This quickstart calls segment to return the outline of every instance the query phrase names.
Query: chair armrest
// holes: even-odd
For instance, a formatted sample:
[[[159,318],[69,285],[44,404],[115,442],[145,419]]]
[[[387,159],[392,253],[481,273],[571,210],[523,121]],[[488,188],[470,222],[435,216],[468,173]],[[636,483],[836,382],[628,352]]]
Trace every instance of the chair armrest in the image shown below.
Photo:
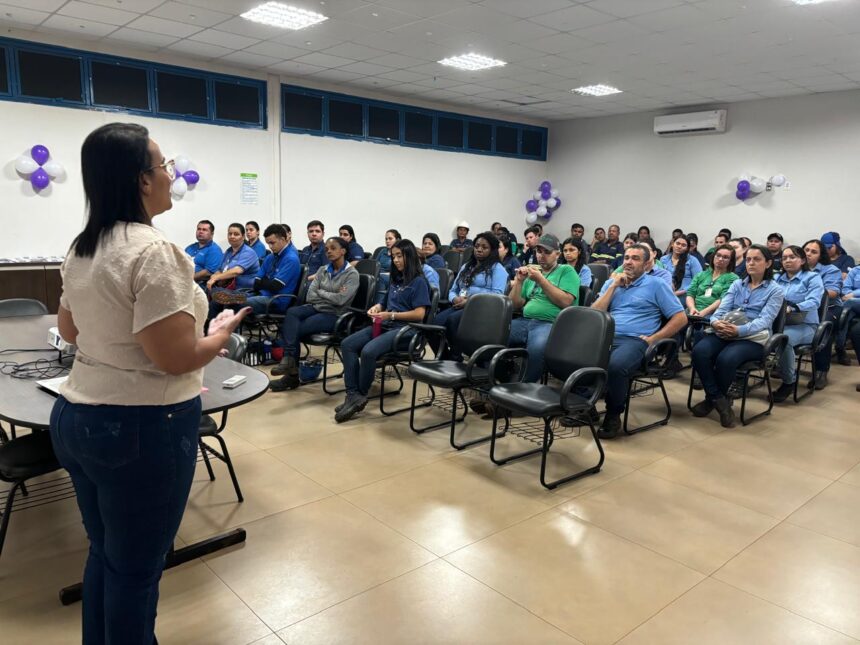
[[[828,320],[820,323],[817,327],[813,338],[812,345],[816,352],[822,349],[828,343],[833,331],[834,322],[833,321]]]
[[[842,312],[839,318],[838,323],[838,329],[842,330],[847,328],[853,318],[856,317],[856,314],[852,307],[847,306],[843,306]]]
[[[486,360],[491,355],[506,349],[506,346],[490,344],[482,346],[473,352],[466,363],[466,376],[469,381],[473,381],[473,369],[475,368],[479,361]]]
[[[272,312],[270,310],[272,305],[276,300],[281,299],[293,299],[297,298],[297,294],[276,294],[267,302],[266,306],[266,310],[265,314],[268,315]]]
[[[764,351],[762,360],[763,364],[767,364],[768,360],[768,357],[772,357],[772,363],[774,364],[778,363],[779,359],[786,348],[788,343],[788,336],[783,333],[778,333],[771,336],[764,345],[763,350]]]
[[[664,338],[649,346],[645,354],[643,361],[643,370],[648,371],[649,367],[657,370],[658,374],[665,372],[668,366],[677,357],[678,345],[677,340],[673,338]]]
[[[498,379],[501,361],[517,358],[521,358],[526,359],[521,362],[518,376],[514,382],[522,382],[526,370],[528,358],[528,351],[524,348],[512,348],[498,352],[491,360],[489,367],[489,380],[491,385],[500,385],[509,381],[501,381]]]
[[[446,330],[445,326],[426,323],[412,323],[406,325],[416,331],[415,337],[410,340],[410,353],[415,353],[419,342],[424,344],[428,335],[438,337],[440,341],[437,353],[437,358],[445,352],[447,345]],[[420,340],[416,339],[421,336]]]
[[[583,385],[589,387],[594,387],[588,401],[588,407],[589,409],[595,406],[597,402],[604,393],[608,378],[608,374],[605,369],[596,367],[588,367],[586,368],[581,368],[569,375],[564,384],[560,393],[560,399],[562,407],[569,412],[571,408],[567,402],[568,397],[573,389],[581,384],[579,383],[584,380],[594,380],[593,384]]]

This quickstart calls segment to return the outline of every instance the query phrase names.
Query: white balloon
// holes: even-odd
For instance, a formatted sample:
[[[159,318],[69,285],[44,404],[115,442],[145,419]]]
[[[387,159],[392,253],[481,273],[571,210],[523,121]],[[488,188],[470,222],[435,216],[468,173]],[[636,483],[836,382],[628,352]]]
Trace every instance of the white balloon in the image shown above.
[[[184,173],[190,169],[191,165],[190,160],[186,157],[180,155],[175,158],[175,168],[178,174]]]
[[[184,179],[180,177],[172,183],[171,190],[174,196],[181,197],[187,192],[188,188],[188,184]]]
[[[65,174],[65,170],[63,166],[58,162],[54,160],[50,160],[44,164],[43,167],[47,174],[53,178],[62,178]]]
[[[547,205],[547,201],[543,199],[539,199],[541,200],[538,200],[538,206],[541,207],[546,207]]]
[[[526,222],[531,225],[535,223],[536,223],[537,219],[538,216],[536,212],[531,212],[527,214],[526,218]]]
[[[553,209],[557,207],[558,201],[556,198],[551,198],[548,200],[546,200],[546,205],[549,209]]]
[[[771,177],[770,182],[773,186],[779,187],[783,186],[786,182],[786,178],[783,174],[778,174]]]
[[[741,173],[739,177],[739,181],[749,181],[753,178],[747,173]]]
[[[22,174],[31,174],[39,167],[35,160],[33,160],[30,156],[22,155],[16,160],[15,165],[16,171]]]
[[[546,215],[548,211],[546,206],[540,206],[536,211],[537,215],[538,215],[542,217],[546,216]]]
[[[764,179],[758,178],[757,177],[750,180],[750,188],[751,192],[756,193],[760,193],[764,191],[766,187],[766,183]]]
[[[551,197],[553,198],[557,198],[559,195],[559,191],[556,189],[552,189],[551,192]]]
[[[538,200],[542,199],[542,195],[540,191],[535,191],[533,194],[533,199]]]

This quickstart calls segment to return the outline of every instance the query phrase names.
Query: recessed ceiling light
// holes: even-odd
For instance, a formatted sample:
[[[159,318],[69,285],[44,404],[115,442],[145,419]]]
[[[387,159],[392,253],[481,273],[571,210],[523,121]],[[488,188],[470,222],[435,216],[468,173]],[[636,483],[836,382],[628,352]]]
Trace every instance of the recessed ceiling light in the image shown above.
[[[803,5],[818,4],[826,1],[828,0],[793,0],[794,3],[798,5]]]
[[[250,21],[282,28],[297,30],[325,21],[329,18],[321,14],[277,2],[266,2],[242,14],[241,17]]]
[[[571,90],[572,92],[580,95],[593,96],[605,96],[620,93],[623,91],[619,89],[611,86],[601,84],[584,86]]]
[[[470,52],[462,55],[446,58],[438,61],[440,64],[457,68],[463,70],[474,71],[507,65],[506,62]]]

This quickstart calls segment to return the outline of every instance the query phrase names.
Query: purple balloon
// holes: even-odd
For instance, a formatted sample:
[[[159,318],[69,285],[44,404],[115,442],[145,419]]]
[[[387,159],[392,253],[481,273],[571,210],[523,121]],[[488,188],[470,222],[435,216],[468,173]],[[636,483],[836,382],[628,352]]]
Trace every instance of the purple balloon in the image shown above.
[[[550,182],[548,181],[544,181],[540,184],[539,189],[542,193],[545,191],[551,191],[552,186]],[[544,197],[545,200],[549,197]]]
[[[736,198],[741,201],[746,200],[749,196],[750,194],[751,193],[739,190],[736,193]]]
[[[737,186],[737,190],[740,192],[744,192],[748,193],[750,190],[750,182],[746,180],[742,180],[738,182]]]
[[[37,144],[30,149],[31,157],[41,166],[49,160],[50,154],[47,148],[41,144]]]
[[[548,221],[551,219],[552,215],[552,211],[550,210],[548,210],[546,214],[543,217],[544,220]]]
[[[526,211],[529,212],[533,212],[537,210],[538,206],[538,204],[536,200],[532,199],[526,202]]]
[[[193,170],[189,170],[182,174],[182,178],[186,181],[188,185],[194,185],[200,181],[200,177],[197,171]]]
[[[547,200],[551,198],[551,189],[547,188],[543,189],[541,189],[541,195],[542,199]]]
[[[39,190],[43,189],[49,185],[50,181],[50,177],[44,169],[40,167],[31,174],[30,181],[35,190]]]
[[[560,198],[556,198],[556,201],[557,203],[554,209],[552,210],[556,210],[561,207],[562,203],[561,199]]]

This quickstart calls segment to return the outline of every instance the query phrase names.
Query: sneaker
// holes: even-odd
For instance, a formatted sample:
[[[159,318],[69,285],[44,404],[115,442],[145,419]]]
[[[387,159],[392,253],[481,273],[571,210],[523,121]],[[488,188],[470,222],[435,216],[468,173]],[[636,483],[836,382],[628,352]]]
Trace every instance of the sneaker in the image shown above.
[[[718,411],[720,419],[721,426],[725,428],[731,428],[735,427],[735,417],[731,402],[730,400],[720,397],[713,401],[714,408]]]
[[[707,417],[714,408],[714,405],[712,401],[706,398],[700,402],[692,407],[691,410],[692,414],[696,417]]]
[[[607,411],[602,424],[598,431],[598,437],[602,439],[612,439],[616,437],[621,427],[621,417],[620,413],[614,413]]]
[[[335,417],[335,421],[338,423],[342,423],[349,420],[366,407],[368,400],[366,396],[355,394],[348,398],[341,410],[337,411]]]
[[[789,384],[787,383],[782,383],[778,389],[774,391],[771,398],[774,403],[779,403],[783,402],[787,399],[793,394],[794,388],[794,383]]]
[[[212,300],[216,303],[222,305],[234,305],[245,304],[247,300],[246,294],[242,292],[226,289],[225,289],[212,292]]]

